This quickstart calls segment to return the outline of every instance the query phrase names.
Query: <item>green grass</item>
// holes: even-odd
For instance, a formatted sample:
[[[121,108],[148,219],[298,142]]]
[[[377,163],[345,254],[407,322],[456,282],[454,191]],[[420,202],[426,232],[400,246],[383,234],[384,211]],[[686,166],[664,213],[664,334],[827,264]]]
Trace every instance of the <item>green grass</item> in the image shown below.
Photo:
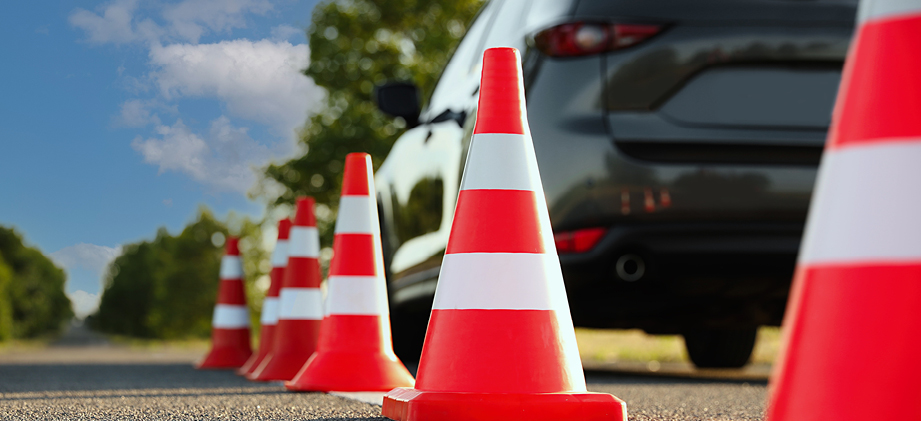
[[[677,335],[649,335],[639,330],[606,330],[577,328],[576,335],[582,359],[588,361],[611,362],[646,362],[650,361],[669,362],[689,362],[682,337]],[[779,349],[780,337],[780,329],[775,327],[764,327],[759,330],[758,338],[753,355],[752,361],[758,363],[771,363],[775,359]]]
[[[160,339],[144,339],[126,336],[106,334],[106,337],[112,344],[124,346],[135,349],[150,350],[165,350],[169,349],[188,350],[204,350],[208,348],[210,344],[210,339],[202,338],[164,340]]]
[[[22,351],[40,349],[45,347],[55,338],[51,337],[46,338],[32,339],[14,339],[6,341],[0,341],[0,353],[16,351]]]

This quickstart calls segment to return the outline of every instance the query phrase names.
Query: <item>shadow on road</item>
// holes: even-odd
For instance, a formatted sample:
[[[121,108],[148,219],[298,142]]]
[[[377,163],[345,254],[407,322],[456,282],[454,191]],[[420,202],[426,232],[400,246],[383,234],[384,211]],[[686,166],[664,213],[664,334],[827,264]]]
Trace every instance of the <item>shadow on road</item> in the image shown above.
[[[0,392],[69,391],[91,391],[137,389],[198,389],[231,388],[241,390],[265,392],[270,391],[285,392],[279,383],[257,383],[249,382],[230,371],[197,371],[189,364],[62,364],[0,364]]]

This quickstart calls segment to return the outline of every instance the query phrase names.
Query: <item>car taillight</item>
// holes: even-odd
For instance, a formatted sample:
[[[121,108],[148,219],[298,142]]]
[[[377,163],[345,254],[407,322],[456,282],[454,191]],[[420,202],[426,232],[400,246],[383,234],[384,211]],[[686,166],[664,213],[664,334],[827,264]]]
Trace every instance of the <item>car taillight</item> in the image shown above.
[[[534,38],[535,46],[546,55],[557,57],[566,57],[590,55],[622,49],[639,43],[657,34],[663,29],[663,25],[645,24],[607,24],[587,22],[576,22],[563,24],[544,30],[536,34]]]
[[[601,239],[606,232],[606,228],[588,228],[579,230],[556,233],[554,239],[557,250],[559,254],[570,253],[581,253],[591,250]]]

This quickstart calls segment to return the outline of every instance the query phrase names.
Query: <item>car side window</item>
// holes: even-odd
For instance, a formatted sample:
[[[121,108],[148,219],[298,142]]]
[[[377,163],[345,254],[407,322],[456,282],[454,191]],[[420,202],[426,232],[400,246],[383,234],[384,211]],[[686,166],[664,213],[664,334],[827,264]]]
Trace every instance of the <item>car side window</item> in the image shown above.
[[[466,82],[470,77],[478,60],[478,56],[481,52],[483,37],[494,21],[495,11],[501,5],[502,1],[490,1],[484,7],[469,28],[466,34],[449,61],[437,83],[427,107],[421,117],[421,121],[429,121],[446,111],[463,112],[458,107],[462,107],[465,102],[464,99],[472,94]]]

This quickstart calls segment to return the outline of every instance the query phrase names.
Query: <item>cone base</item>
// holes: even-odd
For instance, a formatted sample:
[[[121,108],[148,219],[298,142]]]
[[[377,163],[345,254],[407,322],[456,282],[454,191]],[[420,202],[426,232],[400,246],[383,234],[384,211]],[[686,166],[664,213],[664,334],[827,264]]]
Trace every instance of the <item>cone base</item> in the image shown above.
[[[319,391],[323,392],[336,391],[352,392],[359,391],[389,391],[395,388],[413,386],[414,380],[412,376],[401,362],[394,355],[345,352],[319,352],[313,355],[292,380],[286,383],[286,388],[293,391]]]
[[[219,348],[213,348],[206,357],[196,364],[196,369],[236,369],[243,366],[250,357],[252,353],[248,350],[243,350],[238,348],[224,347]]]
[[[287,381],[293,378],[316,350],[321,320],[280,320],[275,329],[276,342],[274,348],[250,374],[246,376],[249,380],[260,381]]]
[[[266,355],[267,354],[259,353],[253,353],[250,357],[241,367],[236,370],[236,374],[243,376],[245,376],[253,371],[259,365]]]
[[[302,354],[296,354],[288,353],[286,354],[271,354],[265,357],[259,366],[246,376],[249,380],[258,381],[287,381],[292,379],[306,362],[309,357]]]
[[[253,353],[250,344],[250,338],[249,329],[223,329],[215,328],[212,332],[212,348],[209,352],[201,361],[196,364],[196,369],[235,369],[243,366]]]
[[[258,352],[253,353],[251,357],[247,360],[245,364],[237,370],[237,375],[245,376],[256,370],[262,362],[270,353],[274,338],[274,333],[275,325],[263,325],[262,328]]]
[[[399,421],[458,421],[465,420],[494,421],[520,420],[551,421],[568,420],[591,421],[627,421],[625,402],[609,394],[586,392],[538,393],[486,393],[421,391],[409,388],[397,388],[386,394],[383,402],[382,413],[384,417]]]

